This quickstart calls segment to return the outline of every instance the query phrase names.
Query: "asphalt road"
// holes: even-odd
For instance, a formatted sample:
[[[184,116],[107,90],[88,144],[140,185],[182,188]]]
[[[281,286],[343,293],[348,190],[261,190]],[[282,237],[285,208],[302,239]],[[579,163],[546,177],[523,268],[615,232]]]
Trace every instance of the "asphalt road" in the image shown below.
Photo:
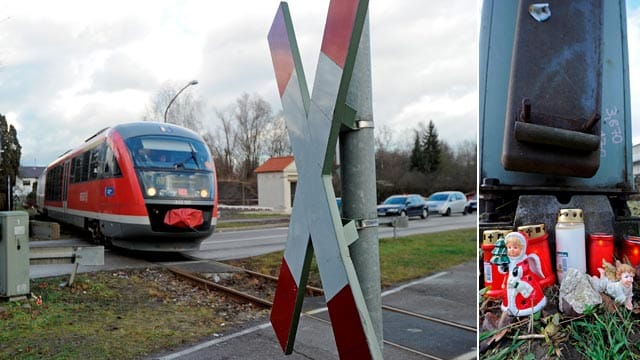
[[[216,232],[201,244],[200,250],[182,253],[182,255],[195,260],[225,260],[238,259],[260,255],[285,249],[288,227],[282,227]],[[476,227],[477,216],[456,214],[448,217],[434,215],[425,220],[416,219],[409,221],[408,228],[395,228],[397,237],[415,234],[436,232]],[[94,266],[82,265],[78,268],[78,272],[130,268],[148,266],[152,262],[144,256],[135,256],[129,252],[118,250],[104,250],[104,265]],[[70,274],[75,265],[69,263],[54,265],[30,265],[30,276],[34,278]],[[49,245],[62,246],[76,246],[88,245],[85,240],[77,238],[64,240],[37,242]],[[394,236],[394,229],[386,225],[380,225],[379,230],[379,238],[389,238]]]
[[[224,260],[243,258],[259,255],[285,249],[288,227],[278,227],[249,230],[215,232],[201,244],[200,250],[183,253],[195,259]],[[447,217],[436,215],[431,215],[426,220],[416,219],[409,220],[409,227],[395,229],[395,235],[399,237],[423,233],[430,233],[457,229],[477,227],[477,217],[475,213],[471,215],[455,214]],[[379,238],[389,238],[394,236],[394,230],[391,226],[381,224],[379,228]]]

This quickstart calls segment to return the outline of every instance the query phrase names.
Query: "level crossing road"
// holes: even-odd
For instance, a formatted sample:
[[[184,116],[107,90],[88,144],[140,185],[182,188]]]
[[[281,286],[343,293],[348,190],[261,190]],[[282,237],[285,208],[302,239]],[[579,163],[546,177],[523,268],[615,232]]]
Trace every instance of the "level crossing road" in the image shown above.
[[[286,244],[288,227],[281,227],[215,232],[202,243],[198,251],[186,252],[182,254],[195,259],[224,260],[237,259],[260,255],[271,252],[283,250]],[[418,218],[409,220],[409,226],[404,228],[400,227],[394,228],[383,223],[386,219],[382,218],[379,228],[379,238],[391,238],[395,236],[399,237],[423,233],[429,233],[460,229],[477,227],[477,217],[476,213],[468,215],[454,214],[447,217],[433,214],[424,220]]]

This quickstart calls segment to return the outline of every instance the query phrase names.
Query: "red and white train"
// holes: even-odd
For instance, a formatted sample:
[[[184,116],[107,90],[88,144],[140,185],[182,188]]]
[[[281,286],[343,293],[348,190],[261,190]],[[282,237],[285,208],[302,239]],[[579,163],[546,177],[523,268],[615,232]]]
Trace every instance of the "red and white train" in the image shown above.
[[[106,244],[128,249],[147,251],[176,251],[197,250],[202,240],[213,232],[217,223],[217,185],[214,165],[209,149],[201,137],[192,131],[175,125],[151,122],[138,122],[118,125],[104,129],[88,139],[79,147],[64,154],[48,166],[40,179],[37,191],[37,206],[39,211],[46,216],[90,231],[95,239]]]

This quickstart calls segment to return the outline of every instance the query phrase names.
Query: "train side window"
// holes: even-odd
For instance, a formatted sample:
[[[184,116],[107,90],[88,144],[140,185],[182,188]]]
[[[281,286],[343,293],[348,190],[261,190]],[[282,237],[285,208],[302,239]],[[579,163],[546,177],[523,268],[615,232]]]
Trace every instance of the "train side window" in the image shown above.
[[[103,143],[90,150],[90,155],[89,178],[90,180],[97,179],[102,177],[102,168],[101,164],[104,163],[104,155],[105,151],[104,150],[105,144]]]
[[[71,177],[70,182],[72,183],[76,183],[82,181],[82,165],[83,159],[81,155],[74,157],[71,162]]]
[[[81,181],[86,181],[89,179],[90,159],[90,151],[87,151],[81,155],[83,159],[82,162],[82,174]]]
[[[113,151],[110,146],[106,146],[104,165],[103,169],[105,177],[117,177],[122,175],[117,160]]]
[[[62,200],[63,166],[59,165],[48,171],[45,184],[45,199],[52,201],[58,201]]]
[[[69,179],[69,183],[75,183],[75,158],[70,160],[70,167],[69,174],[70,172]]]

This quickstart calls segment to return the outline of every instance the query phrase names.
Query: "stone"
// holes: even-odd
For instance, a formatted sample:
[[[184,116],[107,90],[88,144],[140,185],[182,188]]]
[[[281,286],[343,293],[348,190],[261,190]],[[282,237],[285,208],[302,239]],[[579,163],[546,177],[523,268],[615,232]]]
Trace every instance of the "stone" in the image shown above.
[[[594,289],[591,283],[590,278],[587,274],[583,273],[578,270],[573,268],[569,268],[563,281],[560,287],[559,305],[561,311],[566,314],[572,310],[579,314],[585,313],[583,311],[589,306],[593,307],[602,303],[601,295]]]

